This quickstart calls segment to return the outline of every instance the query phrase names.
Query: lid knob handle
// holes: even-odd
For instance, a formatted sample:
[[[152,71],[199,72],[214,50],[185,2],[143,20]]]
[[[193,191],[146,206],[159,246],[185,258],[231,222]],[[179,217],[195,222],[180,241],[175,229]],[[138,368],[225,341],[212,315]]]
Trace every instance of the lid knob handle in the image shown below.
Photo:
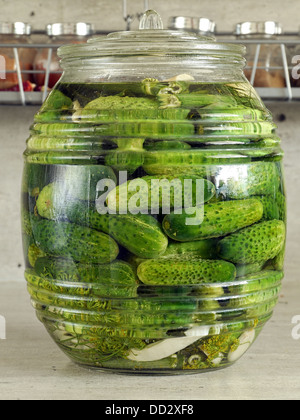
[[[163,28],[163,22],[160,16],[156,11],[152,10],[149,10],[144,13],[140,22],[139,30],[162,30]]]

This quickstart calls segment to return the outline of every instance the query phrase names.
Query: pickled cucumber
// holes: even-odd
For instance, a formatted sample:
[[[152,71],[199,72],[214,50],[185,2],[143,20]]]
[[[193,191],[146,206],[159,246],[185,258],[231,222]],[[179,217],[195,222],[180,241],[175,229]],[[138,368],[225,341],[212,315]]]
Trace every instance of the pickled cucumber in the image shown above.
[[[260,201],[253,198],[245,200],[238,200],[210,203],[204,205],[203,223],[192,225],[187,225],[186,220],[191,215],[185,212],[181,215],[173,213],[164,217],[163,224],[163,229],[170,238],[176,241],[192,241],[202,239],[214,238],[223,236],[259,221],[262,217],[263,213],[263,207]]]
[[[50,278],[57,280],[76,282],[106,283],[111,286],[115,283],[121,285],[128,285],[137,284],[136,276],[130,264],[120,260],[116,260],[108,264],[103,264],[101,265],[76,263],[69,259],[65,259],[54,257],[43,257],[37,259],[34,267],[38,276]]]
[[[235,278],[236,272],[235,266],[229,263],[223,264],[225,261],[210,260],[188,261],[181,261],[163,259],[159,260],[150,260],[143,262],[138,266],[137,273],[139,278],[144,284],[155,285],[173,285],[206,283],[231,281]]]
[[[250,264],[263,262],[273,258],[282,250],[285,240],[285,225],[283,221],[277,220],[271,220],[258,223],[252,226],[243,229],[228,236],[221,240],[218,245],[219,255],[222,259],[241,264]]]
[[[39,111],[35,116],[35,121],[39,122],[43,122],[56,121],[63,120],[65,115],[70,115],[69,111],[73,108],[73,103],[71,99],[58,90],[52,90],[48,96],[47,99],[42,106]]]
[[[87,226],[94,229],[107,233],[118,243],[137,256],[144,258],[157,258],[165,252],[168,245],[168,239],[162,230],[161,225],[153,216],[146,214],[133,215],[129,214],[120,215],[108,214],[99,214],[95,208],[88,207],[83,203],[77,202],[68,207],[67,212],[68,217],[72,222]]]
[[[232,199],[236,199],[247,198],[254,195],[267,195],[274,196],[278,190],[280,183],[280,179],[276,164],[272,162],[266,162],[262,161],[252,163],[246,166],[240,165],[234,165],[230,166],[230,171],[226,180],[224,181],[220,180],[219,184],[224,183],[224,185],[220,185],[226,196]]]
[[[38,222],[33,227],[33,236],[36,243],[42,251],[50,255],[71,258],[75,261],[86,263],[96,263],[103,264],[108,263],[116,259],[119,253],[119,248],[115,240],[103,233],[90,228],[77,225],[65,222],[56,222],[44,219]]]

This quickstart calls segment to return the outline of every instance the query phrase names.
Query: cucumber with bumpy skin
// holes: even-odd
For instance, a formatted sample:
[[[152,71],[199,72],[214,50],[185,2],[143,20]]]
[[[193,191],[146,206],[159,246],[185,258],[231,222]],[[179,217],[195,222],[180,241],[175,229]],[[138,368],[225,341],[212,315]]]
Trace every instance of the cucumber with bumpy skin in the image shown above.
[[[63,207],[64,202],[76,199],[90,201],[95,201],[97,193],[97,185],[100,180],[104,179],[108,179],[116,184],[117,180],[115,173],[111,168],[103,165],[87,165],[83,166],[77,165],[68,165],[59,172],[58,180],[45,186],[39,195],[36,204],[39,215],[45,218],[54,220],[60,215],[55,213],[59,206]]]
[[[44,219],[38,222],[33,226],[33,236],[36,243],[39,248],[46,253],[55,256],[70,258],[77,262],[105,264],[115,260],[119,252],[119,248],[114,239],[103,233],[90,228],[65,222],[56,222]]]
[[[247,165],[232,165],[230,168],[227,179],[221,179],[217,180],[219,184],[219,189],[223,191],[224,195],[232,199],[240,199],[255,195],[270,195],[274,196],[280,185],[280,177],[275,162],[258,161]]]
[[[118,214],[100,214],[92,203],[79,200],[70,199],[62,196],[59,183],[51,183],[42,192],[38,200],[38,208],[39,214],[48,219],[60,221],[66,219],[73,223],[103,232],[111,236],[117,242],[134,254],[143,258],[155,258],[164,253],[168,244],[168,239],[162,230],[161,225],[155,218],[150,215],[146,214],[135,215],[127,214],[122,215]]]
[[[205,172],[211,169],[209,165],[226,165],[231,169],[232,165],[235,165],[244,167],[244,165],[236,165],[239,164],[251,163],[251,158],[243,155],[242,153],[229,151],[220,149],[219,150],[199,149],[193,149],[189,150],[170,150],[166,153],[165,151],[155,151],[145,152],[144,159],[143,168],[148,175],[161,175],[170,174],[168,175],[188,174],[197,175],[202,177]],[[201,142],[205,142],[204,138]]]
[[[263,217],[262,220],[268,220],[279,219],[279,209],[274,197],[272,196],[253,196],[257,199],[262,203],[264,209],[263,213]]]
[[[50,278],[57,280],[61,280],[75,282],[85,282],[109,284],[113,285],[113,283],[128,285],[137,284],[136,277],[133,269],[130,264],[120,260],[116,260],[109,264],[98,265],[96,264],[88,264],[76,263],[72,260],[53,257],[43,257],[36,260],[35,270],[38,276]]]
[[[285,231],[286,231],[284,222],[279,220],[272,220],[270,221],[264,221],[249,227],[247,227],[224,238],[218,243],[218,251],[219,255],[222,259],[241,264],[249,264],[262,262],[274,258],[283,248],[285,240]]]
[[[155,218],[147,214],[134,215],[128,214],[121,215],[117,214],[99,214],[95,208],[88,208],[84,203],[78,202],[73,204],[66,210],[69,219],[73,222],[82,225],[107,233],[119,244],[137,256],[144,258],[157,258],[165,252],[168,244],[168,239],[162,230],[161,225]]]
[[[236,270],[234,265],[230,263],[223,264],[225,261],[215,260],[185,261],[167,260],[169,259],[164,260],[150,260],[143,262],[138,266],[137,273],[139,278],[144,284],[153,285],[170,285],[193,284],[234,281]]]
[[[242,228],[253,224],[261,219],[263,214],[263,207],[259,200],[253,199],[239,200],[210,203],[204,205],[204,215],[202,223],[194,225],[186,225],[187,218],[192,216],[184,212],[180,215],[172,213],[164,217],[163,224],[163,229],[170,238],[176,241],[192,241],[196,240],[220,237],[236,231]]]
[[[245,294],[251,292],[260,291],[265,290],[270,288],[274,288],[280,285],[284,275],[282,271],[278,270],[276,271],[274,270],[264,269],[258,272],[245,275],[238,278],[237,284],[228,285],[227,290],[228,294],[234,293],[236,295],[241,294]]]
[[[158,257],[158,259],[178,260],[184,260],[188,261],[191,260],[210,259],[217,258],[216,246],[218,242],[218,239],[206,239],[208,240],[203,240],[188,242],[170,242],[166,250],[163,254]],[[140,264],[146,260],[145,258],[141,258],[131,254],[128,258],[128,262],[136,269]]]

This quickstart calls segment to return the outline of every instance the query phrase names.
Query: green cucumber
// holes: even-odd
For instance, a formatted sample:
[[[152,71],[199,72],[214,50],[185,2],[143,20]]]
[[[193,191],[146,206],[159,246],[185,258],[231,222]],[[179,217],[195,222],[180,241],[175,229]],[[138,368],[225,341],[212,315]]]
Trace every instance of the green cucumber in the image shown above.
[[[117,183],[117,178],[114,172],[110,167],[102,165],[68,165],[63,175],[63,183],[69,195],[73,197],[81,200],[94,201],[97,195],[97,185],[99,181],[103,179],[107,179],[111,180],[115,183]]]
[[[121,245],[135,255],[142,258],[156,258],[165,252],[168,244],[168,239],[162,230],[161,225],[155,218],[147,214],[134,215],[128,214],[123,215],[107,214],[99,214],[96,209],[86,207],[85,203],[77,202],[69,206],[67,210],[68,218],[73,222],[81,225],[85,225],[108,234],[113,238]]]
[[[143,165],[144,161],[144,156],[145,150],[122,150],[117,149],[107,153],[105,156],[105,165],[111,166],[115,171],[127,171],[128,175],[132,175],[137,169]]]
[[[42,122],[57,121],[61,120],[66,112],[72,110],[73,106],[73,103],[71,99],[58,90],[55,89],[51,91],[46,100],[43,104],[39,111],[35,114],[35,122]]]
[[[120,260],[116,260],[109,264],[104,264],[100,265],[94,264],[89,264],[75,263],[74,261],[55,257],[41,257],[43,258],[38,258],[35,264],[35,270],[38,276],[45,277],[52,279],[75,282],[84,282],[110,284],[130,285],[137,284],[136,276],[133,269],[130,264]]]
[[[286,198],[284,194],[282,192],[278,191],[276,194],[276,202],[279,213],[279,215],[278,219],[281,220],[286,221],[287,215],[287,209]]]
[[[83,109],[76,111],[76,118],[78,122],[99,124],[96,131],[106,136],[145,137],[159,138],[174,136],[180,137],[183,135],[189,136],[194,134],[194,125],[186,119],[190,110],[173,107],[168,107],[165,110],[155,98],[150,98],[123,96],[115,96],[103,96],[96,99],[87,104]]]
[[[190,109],[199,109],[201,110],[206,107],[210,107],[213,109],[219,108],[220,109],[229,109],[233,108],[237,106],[237,102],[234,96],[209,94],[203,90],[198,92],[188,93],[181,93],[176,95],[182,107],[187,107]],[[161,96],[159,101],[163,102],[165,97]],[[168,100],[166,96],[165,101]]]
[[[280,219],[278,206],[273,196],[254,196],[252,197],[257,199],[262,203],[263,207],[263,215],[262,220],[267,220]]]
[[[203,172],[207,169],[209,165],[222,165],[221,168],[226,167],[230,165],[230,170],[233,164],[238,167],[244,168],[244,165],[236,165],[237,164],[245,164],[251,162],[251,158],[243,155],[242,153],[224,150],[190,149],[192,150],[170,150],[166,153],[165,151],[153,151],[145,152],[143,168],[148,175],[163,175],[168,174],[172,175],[187,174],[202,176]],[[201,141],[200,137],[198,140]]]
[[[60,186],[59,183],[52,183],[45,188],[39,198],[37,205],[39,214],[48,219],[57,221],[68,220],[73,223],[103,232],[109,235],[113,238],[121,245],[137,256],[144,258],[155,258],[164,253],[168,244],[168,239],[162,230],[161,225],[155,218],[147,214],[134,215],[128,214],[123,215],[115,214],[99,214],[92,203],[79,200],[69,199],[67,196],[63,197],[59,190]]]
[[[65,222],[56,222],[44,219],[38,222],[33,227],[33,235],[37,246],[44,252],[54,256],[70,258],[77,262],[105,264],[115,260],[119,252],[119,248],[116,242],[106,234],[90,228]]]
[[[275,162],[268,162],[260,161],[245,165],[234,165],[230,166],[230,171],[228,172],[227,179],[222,179],[220,174],[218,181],[220,188],[224,195],[232,199],[236,199],[247,198],[254,195],[268,195],[275,196],[280,184],[280,178]]]
[[[46,256],[46,255],[41,249],[37,247],[35,243],[31,243],[33,244],[29,245],[28,250],[27,256],[29,264],[32,266],[30,267],[35,267],[35,265],[38,259]]]
[[[148,285],[170,285],[193,284],[234,281],[236,270],[234,264],[223,264],[225,261],[215,260],[185,261],[169,260],[161,259],[159,260],[150,260],[143,262],[138,266],[137,273],[141,282]]]
[[[227,284],[226,291],[229,294],[233,294],[237,295],[240,294],[244,294],[252,292],[256,292],[279,286],[284,276],[283,271],[278,270],[278,271],[266,269],[255,273],[247,274],[238,278],[236,284],[228,285]]]
[[[91,164],[97,165],[100,157],[95,156],[94,152],[90,151],[83,153],[82,152],[68,151],[68,153],[65,151],[57,151],[37,152],[33,152],[29,150],[25,150],[24,156],[28,164],[34,164],[35,166],[46,165],[93,165]]]
[[[110,122],[135,121],[140,120],[145,121],[150,120],[152,124],[156,120],[173,120],[186,119],[189,113],[189,110],[180,108],[170,107],[166,109],[162,108],[160,103],[156,98],[138,97],[133,97],[127,96],[123,97],[115,95],[116,96],[102,96],[90,102],[81,110],[77,111],[77,116],[81,121],[97,123]]]
[[[145,143],[144,148],[148,151],[156,151],[163,150],[167,151],[177,149],[182,150],[186,150],[191,149],[191,145],[182,141],[178,140],[173,140],[175,141],[169,140],[163,140],[159,141],[149,141]]]
[[[118,186],[109,192],[106,202],[109,209],[119,212],[120,209],[127,211],[131,204],[137,206],[138,199],[138,208],[142,213],[151,209],[151,214],[157,214],[159,209],[166,206],[168,211],[171,208],[182,208],[188,202],[188,207],[202,204],[210,200],[215,194],[215,187],[213,183],[205,179],[201,179],[196,176],[188,175],[187,176],[179,175],[178,177],[174,176],[167,176],[163,177],[157,176],[147,176],[129,181]]]
[[[41,151],[45,152],[50,151],[66,151],[85,152],[91,150],[95,153],[99,154],[105,150],[105,146],[113,144],[111,143],[113,142],[103,141],[96,138],[90,139],[82,137],[83,138],[69,137],[53,137],[37,135],[31,135],[27,141],[27,149],[31,151]]]
[[[264,221],[249,227],[247,227],[224,238],[218,243],[218,252],[220,257],[225,260],[240,264],[249,264],[262,262],[274,258],[282,249],[284,245],[286,230],[284,222],[279,220],[273,220],[269,221]]]
[[[255,138],[264,136],[269,137],[273,135],[275,127],[273,123],[264,121],[255,123],[253,122],[228,122],[220,124],[220,121],[211,122],[210,120],[202,122],[197,125],[197,134],[204,136],[218,137],[223,139],[226,136],[230,136],[234,140],[235,137],[241,137],[245,136]]]
[[[263,205],[257,200],[252,198],[245,200],[238,200],[209,203],[204,205],[204,211],[202,223],[191,225],[186,223],[191,216],[191,213],[184,212],[182,215],[175,214],[174,212],[165,216],[162,224],[165,232],[171,239],[182,242],[221,237],[245,227],[253,224],[261,219],[263,214]]]
[[[117,179],[113,170],[109,167],[101,165],[69,165],[63,168],[61,166],[57,177],[58,180],[45,186],[38,196],[37,203],[37,209],[40,216],[50,219],[56,218],[52,214],[52,209],[56,208],[57,209],[60,204],[68,200],[76,199],[94,202],[97,196],[97,185],[100,180],[105,179],[112,180],[116,185]]]
[[[96,131],[99,135],[103,136],[126,137],[133,138],[135,137],[140,138],[165,139],[190,139],[194,134],[194,126],[190,121],[177,119],[177,120],[160,119],[161,117],[158,113],[156,119],[148,120],[147,119],[134,121],[115,122],[99,125]]]
[[[190,242],[169,242],[168,246],[166,250],[163,254],[158,257],[158,259],[179,260],[191,260],[208,259],[212,259],[217,257],[216,247],[219,239],[208,239],[206,240],[202,240]],[[127,261],[136,269],[143,262],[147,260],[145,258],[141,258],[132,254],[128,256]]]

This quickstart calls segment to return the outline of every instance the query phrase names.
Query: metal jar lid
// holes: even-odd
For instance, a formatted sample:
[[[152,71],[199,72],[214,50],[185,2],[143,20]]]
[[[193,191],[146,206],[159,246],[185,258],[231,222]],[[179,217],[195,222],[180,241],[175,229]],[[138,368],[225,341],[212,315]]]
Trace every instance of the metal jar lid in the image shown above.
[[[93,26],[89,23],[80,22],[76,23],[58,23],[48,24],[46,27],[46,31],[47,35],[52,37],[55,36],[69,35],[82,36],[89,36],[93,34]]]
[[[21,22],[0,22],[0,34],[20,35],[30,35],[31,33],[31,25],[27,23]]]
[[[168,28],[174,30],[178,29],[179,30],[183,30],[201,33],[214,33],[216,29],[216,25],[215,22],[207,18],[200,17],[191,17],[180,16],[176,17],[170,17],[169,19]]]
[[[280,35],[282,32],[282,28],[280,23],[273,21],[250,21],[248,22],[242,22],[237,24],[236,27],[235,34],[239,36],[252,35],[270,35],[268,36],[276,35]]]

